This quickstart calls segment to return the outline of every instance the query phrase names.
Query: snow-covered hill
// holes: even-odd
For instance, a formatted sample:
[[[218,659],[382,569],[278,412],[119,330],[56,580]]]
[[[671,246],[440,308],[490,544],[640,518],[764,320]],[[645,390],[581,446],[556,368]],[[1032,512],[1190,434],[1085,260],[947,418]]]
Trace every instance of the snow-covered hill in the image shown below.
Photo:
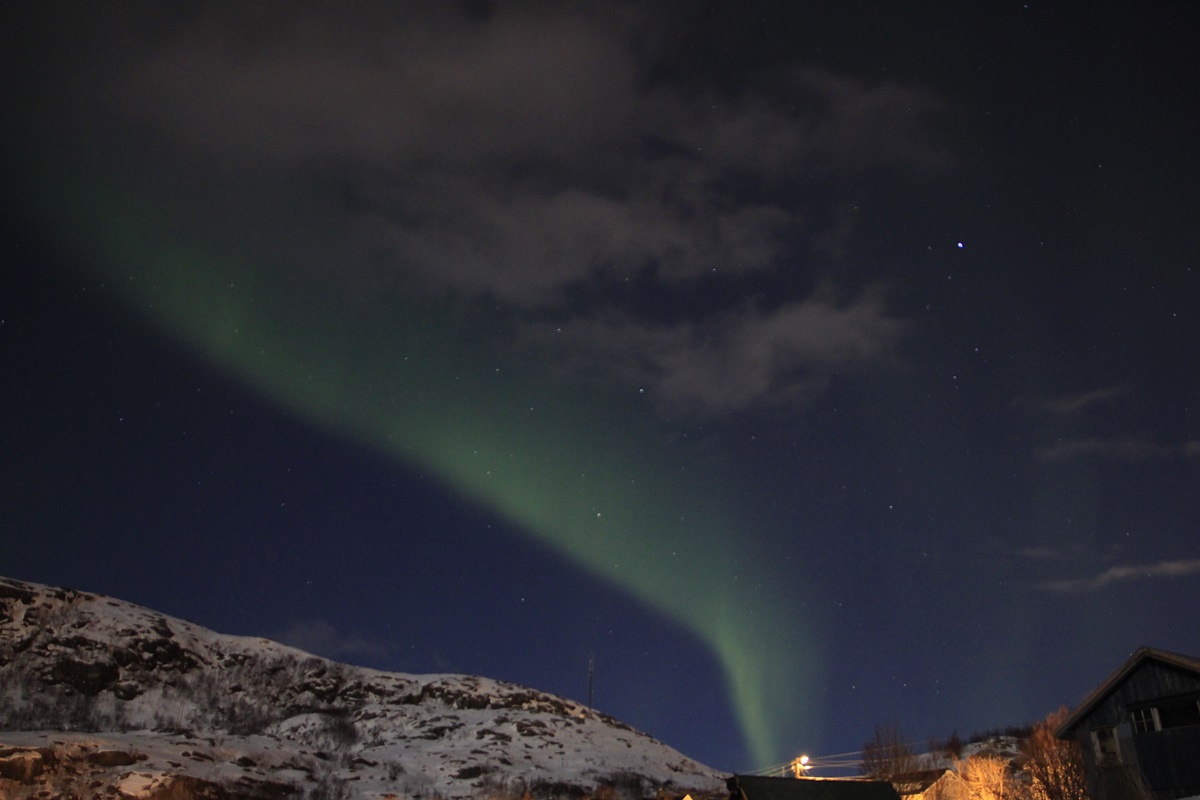
[[[0,578],[0,796],[70,783],[76,796],[183,797],[384,797],[581,796],[607,793],[628,797],[720,793],[723,776],[621,722],[569,700],[508,683],[466,675],[405,675],[338,664],[265,639],[228,636],[109,597]]]

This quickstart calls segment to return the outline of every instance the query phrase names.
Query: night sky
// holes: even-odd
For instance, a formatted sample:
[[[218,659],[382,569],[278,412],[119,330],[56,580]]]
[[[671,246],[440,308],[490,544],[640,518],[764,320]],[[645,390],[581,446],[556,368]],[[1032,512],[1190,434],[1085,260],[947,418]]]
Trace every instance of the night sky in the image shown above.
[[[1198,19],[1180,3],[976,3],[742,2],[705,3],[260,3],[8,4],[0,14],[3,110],[0,290],[0,575],[115,595],[228,633],[267,636],[340,660],[394,671],[479,673],[588,701],[590,659],[594,705],[718,769],[753,771],[794,757],[856,751],[877,724],[893,722],[917,742],[1035,720],[1081,698],[1140,644],[1200,655],[1200,105],[1196,101]]]

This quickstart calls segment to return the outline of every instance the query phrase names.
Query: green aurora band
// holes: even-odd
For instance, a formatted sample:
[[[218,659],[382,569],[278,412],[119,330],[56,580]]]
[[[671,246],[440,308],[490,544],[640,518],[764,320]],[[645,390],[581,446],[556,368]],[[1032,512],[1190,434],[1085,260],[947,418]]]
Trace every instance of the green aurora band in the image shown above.
[[[647,429],[645,407],[620,397],[565,387],[542,372],[498,361],[503,357],[481,350],[469,315],[449,304],[398,290],[377,293],[369,300],[350,302],[330,271],[329,286],[278,265],[266,267],[208,245],[176,223],[164,203],[150,202],[144,194],[116,192],[109,183],[83,188],[77,175],[58,181],[37,180],[42,231],[106,282],[129,306],[268,399],[307,420],[416,466],[689,629],[713,651],[724,671],[731,702],[752,758],[762,767],[792,757],[798,732],[812,733],[814,688],[820,685],[822,658],[792,609],[780,608],[798,595],[770,570],[771,559],[731,516],[727,479]]]

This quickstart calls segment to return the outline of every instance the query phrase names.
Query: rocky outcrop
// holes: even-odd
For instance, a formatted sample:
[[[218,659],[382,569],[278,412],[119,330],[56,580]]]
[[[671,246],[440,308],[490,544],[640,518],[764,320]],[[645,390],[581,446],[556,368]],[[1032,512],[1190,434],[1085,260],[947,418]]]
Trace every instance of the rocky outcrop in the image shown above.
[[[294,784],[243,776],[233,781],[214,781],[172,771],[137,769],[137,765],[149,760],[145,754],[84,743],[60,741],[45,747],[0,747],[0,797],[73,798],[122,798],[129,800],[272,800],[299,796],[301,788]]]
[[[500,681],[465,675],[410,675],[369,670],[329,661],[264,639],[226,636],[139,606],[96,595],[0,578],[0,744],[7,731],[28,732],[0,750],[0,780],[23,786],[96,786],[60,796],[164,798],[280,797],[297,790],[305,797],[421,798],[481,796],[586,797],[605,787],[620,786],[623,797],[701,793],[722,783],[720,775],[622,723],[571,700]]]
[[[0,779],[30,786],[38,777],[57,766],[57,759],[52,748],[0,748]]]

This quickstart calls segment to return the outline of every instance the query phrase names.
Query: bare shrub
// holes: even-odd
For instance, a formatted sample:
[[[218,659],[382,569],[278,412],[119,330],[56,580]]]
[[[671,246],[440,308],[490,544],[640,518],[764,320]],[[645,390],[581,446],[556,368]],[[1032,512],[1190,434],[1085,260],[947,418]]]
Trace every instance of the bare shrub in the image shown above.
[[[901,795],[908,794],[919,789],[913,782],[912,777],[919,769],[920,763],[911,745],[893,722],[886,725],[877,725],[872,739],[863,745],[862,771],[869,777],[891,783]]]
[[[1026,800],[1027,789],[1024,785],[1017,782],[1011,773],[1009,760],[993,755],[977,754],[963,761],[956,760],[956,771],[966,786],[968,800]]]
[[[1087,800],[1088,793],[1083,766],[1082,754],[1078,742],[1056,739],[1054,732],[1067,716],[1068,710],[1064,707],[1052,713],[1043,720],[1035,724],[1029,737],[1022,742],[1021,749],[1027,758],[1025,770],[1031,779],[1031,791],[1035,800]]]

